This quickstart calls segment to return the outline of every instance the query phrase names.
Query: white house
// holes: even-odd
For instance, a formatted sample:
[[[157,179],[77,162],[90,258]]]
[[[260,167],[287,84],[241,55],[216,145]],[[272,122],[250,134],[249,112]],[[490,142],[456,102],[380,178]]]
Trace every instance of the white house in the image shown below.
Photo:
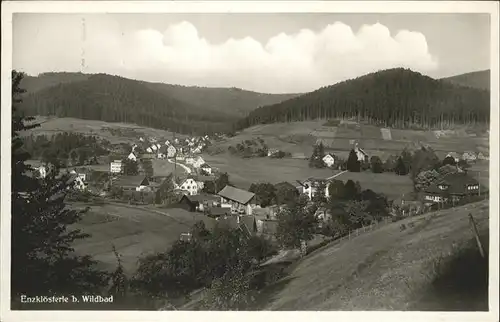
[[[158,149],[159,148],[155,145],[152,145],[151,148],[153,151],[157,151]]]
[[[137,156],[133,153],[135,152],[131,152],[128,156],[129,161],[130,160],[137,161]]]
[[[86,173],[82,172],[78,172],[74,169],[70,171],[70,174],[75,175],[79,178],[84,182],[86,181],[87,177],[86,178]]]
[[[157,158],[160,159],[164,159],[165,158],[165,154],[160,152],[157,154]]]
[[[188,176],[188,178],[181,180],[180,183],[175,185],[175,188],[178,189],[186,191],[190,192],[189,193],[189,195],[197,195],[199,190],[199,186],[197,182],[192,178],[189,178]]]
[[[120,160],[114,160],[110,165],[110,172],[113,173],[121,173],[122,169],[122,161]]]
[[[153,151],[151,147],[149,147],[145,150],[149,153],[152,153]]]
[[[140,142],[144,142],[144,138],[140,137],[139,140]]]
[[[317,194],[319,186],[321,181],[325,181],[325,189],[324,193],[325,197],[329,198],[329,192],[328,188],[329,186],[329,182],[327,182],[323,179],[318,179],[310,178],[302,182],[299,182],[302,188],[302,194],[306,195],[310,200]]]
[[[355,145],[354,150],[357,156],[359,162],[364,162],[368,161],[368,155],[363,149],[359,148],[358,143],[355,143]]]
[[[198,157],[194,158],[193,166],[196,168],[200,168],[204,163],[205,165],[205,163],[204,159],[200,156],[196,156]]]
[[[165,145],[170,146],[168,145],[172,145],[171,144],[169,140],[166,140],[165,143]]]
[[[335,159],[333,155],[331,154],[326,154],[322,159],[326,166],[328,167],[332,167],[334,165],[335,161]]]
[[[43,165],[39,166],[41,167],[36,168],[36,172],[37,171],[40,178],[45,178],[47,175],[47,168]]]
[[[478,160],[477,159],[477,157],[475,153],[471,152],[464,152],[462,156],[462,159],[469,162],[474,161]]]
[[[176,149],[173,145],[169,145],[167,149],[167,157],[169,158],[173,158],[176,154]]]
[[[73,188],[79,190],[86,190],[87,187],[86,184],[79,175],[74,172],[75,173],[71,173],[71,176],[68,183],[73,184]]]
[[[175,144],[178,144],[179,143],[179,139],[177,138],[175,138],[174,141]]]
[[[192,153],[198,154],[202,152],[202,150],[203,146],[199,145],[195,148],[193,150],[192,148]]]
[[[277,149],[269,149],[267,155],[269,157],[270,157],[278,153],[280,151]]]
[[[207,164],[205,163],[200,166],[200,169],[207,174],[210,175],[212,174],[212,168]]]

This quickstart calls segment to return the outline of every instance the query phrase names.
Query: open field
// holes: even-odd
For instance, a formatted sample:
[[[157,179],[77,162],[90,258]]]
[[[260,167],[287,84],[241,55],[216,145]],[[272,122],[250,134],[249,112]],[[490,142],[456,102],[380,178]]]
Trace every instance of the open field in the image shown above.
[[[91,209],[88,213],[84,214],[83,220],[74,226],[93,236],[75,243],[75,248],[78,253],[91,255],[101,264],[103,269],[113,270],[117,264],[115,256],[112,251],[112,245],[114,245],[121,257],[126,272],[130,274],[135,271],[137,262],[140,256],[151,253],[164,251],[178,239],[181,233],[188,232],[194,223],[202,219],[209,226],[213,220],[201,214],[191,213],[181,209],[160,209],[153,206],[147,207],[139,207],[110,203],[102,205],[90,205]],[[85,207],[85,204],[74,204],[73,207]]]
[[[45,134],[49,135],[65,131],[97,136],[107,140],[113,144],[120,143],[129,143],[136,142],[142,136],[170,139],[174,136],[172,132],[140,126],[134,124],[120,123],[114,123],[99,121],[70,118],[44,117],[40,116],[35,120],[42,125],[28,132],[28,134]],[[178,133],[176,136],[180,138],[186,137]]]
[[[384,226],[351,239],[333,243],[312,253],[294,265],[291,275],[266,290],[267,300],[265,310],[455,310],[487,310],[484,295],[477,296],[462,290],[463,293],[444,296],[430,300],[429,291],[434,292],[430,284],[435,278],[433,264],[449,255],[454,250],[474,238],[468,220],[468,214],[472,213],[479,229],[481,237],[486,237],[488,230],[489,208],[487,200],[476,203],[410,218]],[[409,228],[403,230],[399,229],[403,223]],[[409,227],[410,221],[415,226]]]
[[[354,122],[337,126],[324,126],[325,121],[315,121],[268,124],[259,125],[248,128],[240,132],[236,136],[215,144],[212,150],[227,151],[228,146],[234,146],[242,141],[258,137],[262,137],[270,148],[274,148],[293,153],[301,152],[308,156],[312,153],[312,145],[320,139],[330,151],[345,155],[352,147],[353,140],[358,141],[361,148],[373,155],[399,154],[406,147],[415,147],[420,142],[428,144],[441,155],[453,152],[475,151],[479,149],[488,149],[489,143],[488,133],[478,129],[458,128],[454,131],[429,131],[386,129],[370,125],[358,124]]]
[[[413,182],[409,176],[400,176],[393,173],[373,173],[369,171],[362,172],[345,172],[336,177],[335,179],[344,181],[351,180],[355,182],[358,180],[363,190],[370,189],[375,192],[385,194],[390,199],[400,198],[402,194],[413,192]]]
[[[207,163],[223,172],[227,172],[230,178],[230,182],[239,187],[247,189],[252,183],[267,182],[274,184],[280,182],[287,181],[293,184],[298,180],[302,180],[309,177],[322,178],[326,178],[331,176],[338,172],[330,169],[319,169],[309,168],[307,160],[291,159],[274,159],[266,157],[246,159],[224,154],[218,155],[204,155],[203,157]]]

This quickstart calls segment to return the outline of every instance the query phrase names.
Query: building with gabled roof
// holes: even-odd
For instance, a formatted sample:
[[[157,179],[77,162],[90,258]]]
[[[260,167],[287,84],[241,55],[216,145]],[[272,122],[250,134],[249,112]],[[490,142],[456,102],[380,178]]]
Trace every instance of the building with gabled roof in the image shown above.
[[[240,213],[244,213],[251,216],[253,207],[254,207],[253,202],[255,199],[255,194],[251,192],[227,185],[217,194],[221,197],[221,204],[225,205],[230,206],[233,212]]]
[[[425,189],[425,194],[424,198],[426,202],[430,202],[435,203],[451,201],[456,202],[468,196],[475,196],[487,192],[485,188],[481,186],[477,180],[463,172],[458,172],[454,173],[451,173],[434,183]]]
[[[150,190],[150,183],[147,177],[138,175],[136,176],[121,176],[116,179],[112,180],[112,185],[118,187],[122,188],[125,191],[146,191]]]

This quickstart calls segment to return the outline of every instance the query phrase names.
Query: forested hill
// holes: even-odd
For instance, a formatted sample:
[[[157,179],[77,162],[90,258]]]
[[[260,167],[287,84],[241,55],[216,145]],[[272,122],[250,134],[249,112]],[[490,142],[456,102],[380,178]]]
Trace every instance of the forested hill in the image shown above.
[[[241,129],[258,124],[337,118],[354,118],[382,126],[403,127],[413,126],[428,127],[444,124],[482,123],[489,122],[490,108],[490,97],[488,91],[454,85],[447,81],[437,80],[431,78],[407,69],[397,68],[377,72],[332,85],[278,104],[262,107],[252,112],[248,116],[237,123],[237,128]]]
[[[194,106],[153,90],[149,88],[140,82],[119,77],[100,74],[90,76],[86,79],[62,83],[26,93],[23,99],[22,108],[29,115],[52,115],[60,117],[72,117],[84,119],[131,123],[183,133],[207,133],[226,130],[235,119],[223,113],[219,113]]]
[[[259,107],[274,104],[299,96],[301,94],[268,94],[249,91],[236,88],[217,88],[199,87],[175,85],[159,83],[149,83],[145,82],[145,85],[154,90],[185,102],[208,109],[221,112],[240,117],[246,116],[250,112]]]
[[[442,80],[448,81],[454,84],[464,86],[480,89],[486,90],[490,90],[490,70],[484,70],[482,71],[472,72],[445,78],[442,78]]]
[[[248,91],[237,88],[214,88],[190,86],[186,86],[130,80],[141,84],[159,93],[182,102],[207,110],[223,113],[235,117],[243,117],[253,110],[261,106],[275,104],[299,95],[301,94],[268,94]],[[93,74],[61,72],[56,72],[52,73],[44,73],[37,76],[26,76],[22,82],[22,86],[29,92],[34,92],[38,91],[62,84],[66,84],[88,80]],[[105,75],[109,77],[114,77],[116,76]]]

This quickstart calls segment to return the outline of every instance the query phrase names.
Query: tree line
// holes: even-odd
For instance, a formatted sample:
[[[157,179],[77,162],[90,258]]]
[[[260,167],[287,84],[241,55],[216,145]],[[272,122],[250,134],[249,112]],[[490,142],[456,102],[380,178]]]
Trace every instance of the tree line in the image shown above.
[[[277,104],[261,107],[252,112],[245,118],[236,123],[236,129],[242,129],[259,124],[283,122],[304,121],[318,119],[354,119],[379,126],[403,128],[428,128],[450,126],[457,124],[488,124],[490,113],[490,98],[489,91],[455,85],[445,81],[433,79],[408,69],[398,68],[373,73],[319,89],[315,91]]]

